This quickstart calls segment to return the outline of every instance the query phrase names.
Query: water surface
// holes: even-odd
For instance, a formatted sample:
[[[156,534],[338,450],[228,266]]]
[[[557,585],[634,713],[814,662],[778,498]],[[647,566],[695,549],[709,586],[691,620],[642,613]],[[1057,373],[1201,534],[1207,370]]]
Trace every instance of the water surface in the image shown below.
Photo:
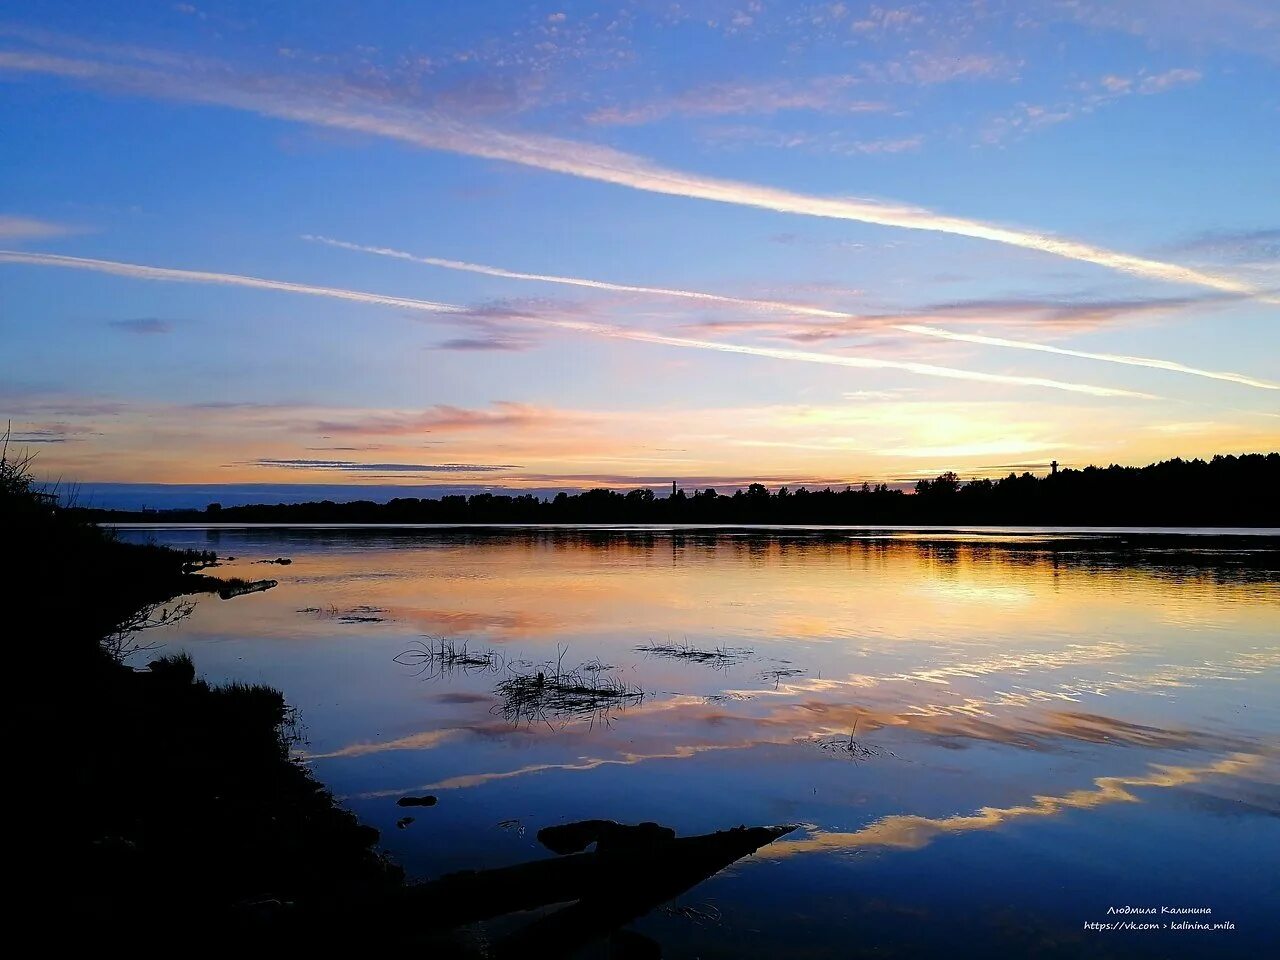
[[[235,556],[219,574],[280,580],[279,588],[227,602],[204,597],[186,622],[149,638],[192,654],[205,677],[270,682],[300,709],[307,762],[416,878],[549,856],[533,838],[542,825],[589,818],[661,822],[686,835],[742,824],[799,823],[804,827],[679,899],[699,912],[658,911],[636,924],[675,957],[1036,956],[1261,956],[1278,941],[1274,873],[1280,858],[1280,537],[1143,534],[1137,531],[778,529],[478,529],[125,527],[122,536]],[[503,680],[557,669],[625,690],[629,695],[571,715],[509,702]],[[1210,907],[1212,915],[1156,918],[1234,923],[1234,931],[1097,932],[1083,927],[1124,906]],[[397,797],[428,791],[440,799],[402,830]],[[444,665],[428,655],[443,642],[477,663]],[[288,567],[257,563],[289,556]]]

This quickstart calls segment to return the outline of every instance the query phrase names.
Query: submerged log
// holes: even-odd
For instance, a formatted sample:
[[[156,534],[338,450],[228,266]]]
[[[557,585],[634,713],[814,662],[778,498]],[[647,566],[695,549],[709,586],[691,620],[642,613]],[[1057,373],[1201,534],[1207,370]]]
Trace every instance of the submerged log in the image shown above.
[[[564,910],[531,926],[552,931],[567,923],[589,933],[588,940],[601,936],[631,917],[637,917],[795,829],[793,825],[758,827],[741,827],[700,836],[658,839],[651,843],[568,855],[495,869],[454,873],[438,880],[407,887],[394,898],[397,914],[420,929],[448,929],[540,906],[580,901],[569,920],[552,923]]]
[[[244,595],[272,589],[278,585],[278,581],[271,579],[252,581],[247,581],[237,578],[233,578],[222,582],[222,586],[217,591],[220,598],[224,600],[230,599]]]

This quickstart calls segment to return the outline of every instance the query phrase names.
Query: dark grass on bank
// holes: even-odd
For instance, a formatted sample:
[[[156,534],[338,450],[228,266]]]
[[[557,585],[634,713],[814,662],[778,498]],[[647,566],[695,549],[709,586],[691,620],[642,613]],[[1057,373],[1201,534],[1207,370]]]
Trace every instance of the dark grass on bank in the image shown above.
[[[226,591],[227,583],[198,572],[213,559],[206,555],[124,543],[68,513],[33,487],[24,461],[0,456],[0,533],[10,569],[1,580],[12,684],[26,686],[20,741],[33,757],[29,779],[38,811],[26,827],[41,850],[39,871],[50,879],[28,885],[37,907],[57,913],[61,923],[48,929],[57,941],[140,944],[181,937],[207,944],[253,931],[261,944],[287,932],[290,944],[320,935],[321,928],[294,922],[291,917],[350,915],[355,905],[399,885],[402,873],[376,852],[377,831],[361,825],[289,755],[291,713],[280,691],[241,683],[214,687],[199,679],[191,659],[146,651],[147,625],[180,619],[189,608],[174,598],[197,592]]]

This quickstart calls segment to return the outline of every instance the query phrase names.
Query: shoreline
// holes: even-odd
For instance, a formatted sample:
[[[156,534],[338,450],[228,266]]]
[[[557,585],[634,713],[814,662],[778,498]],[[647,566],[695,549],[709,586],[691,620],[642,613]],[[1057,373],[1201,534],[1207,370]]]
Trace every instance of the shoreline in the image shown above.
[[[573,522],[557,523],[514,522],[508,523],[313,522],[208,522],[177,520],[131,521],[97,521],[105,528],[116,530],[183,529],[238,530],[275,529],[316,530],[370,529],[443,531],[452,530],[574,530],[632,532],[703,532],[736,531],[785,532],[795,531],[816,532],[966,533],[1000,535],[1034,534],[1169,536],[1280,537],[1280,526],[1125,526],[1050,524],[884,524],[734,523],[710,524]]]

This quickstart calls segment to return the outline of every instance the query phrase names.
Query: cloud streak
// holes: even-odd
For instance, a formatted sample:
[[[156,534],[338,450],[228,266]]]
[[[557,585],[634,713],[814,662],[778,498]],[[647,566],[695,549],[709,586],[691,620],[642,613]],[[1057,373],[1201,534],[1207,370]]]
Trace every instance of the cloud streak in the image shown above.
[[[1076,350],[1027,341],[959,333],[919,324],[886,322],[887,318],[854,314],[803,304],[775,300],[744,298],[671,288],[640,286],[581,278],[519,272],[491,266],[431,257],[421,257],[393,249],[359,245],[323,237],[307,235],[307,239],[350,250],[375,254],[448,269],[476,273],[500,278],[544,282],[608,291],[678,298],[838,321],[843,324],[856,324],[859,329],[874,326],[930,337],[1000,347],[1042,352],[1133,366],[1147,367],[1231,382],[1262,389],[1277,390],[1280,385],[1234,372],[1204,370],[1168,360]],[[814,330],[809,335],[808,339],[821,339],[835,331]]]
[[[648,192],[820,218],[843,220],[970,237],[1088,263],[1146,279],[1199,286],[1249,296],[1261,295],[1252,285],[1230,276],[1129,254],[1035,231],[942,214],[922,207],[860,198],[826,197],[741,181],[711,177],[669,168],[612,148],[543,135],[509,132],[475,126],[445,115],[400,104],[381,102],[358,90],[330,83],[263,75],[239,75],[219,64],[195,64],[184,73],[134,65],[24,51],[0,51],[0,70],[54,76],[140,95],[230,107],[280,119],[397,140],[426,148],[511,163]]]
[[[115,329],[123,332],[141,335],[152,335],[165,334],[172,331],[173,325],[170,321],[159,318],[133,318],[108,321],[108,325]]]
[[[8,242],[18,242],[34,239],[47,239],[80,232],[77,228],[32,218],[0,214],[0,240]]]
[[[920,375],[960,380],[1050,388],[1101,397],[1125,397],[1143,399],[1159,399],[1152,395],[1124,389],[1104,387],[1037,377],[979,372],[916,362],[820,353],[780,348],[753,346],[674,336],[629,328],[615,327],[586,321],[538,318],[539,322],[561,329],[638,342],[792,361],[833,365],[862,369],[893,369]]]
[[[1280,384],[1229,371],[1214,371],[1196,368],[1173,361],[1161,359],[1085,351],[1025,341],[954,332],[915,324],[895,325],[895,329],[943,339],[991,346],[1021,349],[1113,363],[1145,367],[1235,383],[1260,389],[1280,390]]]
[[[10,250],[0,250],[0,262],[68,268],[146,280],[235,286],[311,295],[438,313],[467,313],[466,308],[442,303],[337,288],[317,286],[232,274],[159,267],[104,260]]]
[[[251,462],[256,466],[314,470],[329,470],[349,472],[400,472],[459,473],[492,472],[519,469],[519,465],[504,464],[490,465],[457,463],[435,464],[405,463],[371,463],[337,460],[303,459],[279,459],[261,458]]]
[[[885,112],[891,109],[884,102],[852,99],[846,96],[848,90],[862,81],[852,74],[814,77],[802,82],[719,83],[692,90],[667,98],[635,106],[608,106],[595,110],[585,118],[589,124],[631,126],[655,122],[671,116],[694,117],[772,114],[787,111],[813,111],[831,113]]]
[[[510,401],[497,401],[488,409],[482,410],[439,404],[417,413],[407,414],[392,412],[363,417],[353,421],[322,421],[313,428],[324,433],[382,436],[400,436],[442,432],[470,432],[486,429],[527,429],[571,420],[571,416],[563,412]]]
[[[797,362],[821,364],[860,369],[890,369],[926,376],[968,381],[1047,388],[1101,397],[1158,399],[1152,395],[1131,390],[1010,374],[996,374],[915,362],[735,344],[673,336],[650,331],[595,322],[512,313],[510,318],[539,326],[612,339]],[[470,311],[462,306],[328,287],[322,287],[229,274],[155,267],[111,261],[7,250],[0,250],[0,262],[78,269],[141,279],[231,285],[327,297],[446,314],[464,314]]]

